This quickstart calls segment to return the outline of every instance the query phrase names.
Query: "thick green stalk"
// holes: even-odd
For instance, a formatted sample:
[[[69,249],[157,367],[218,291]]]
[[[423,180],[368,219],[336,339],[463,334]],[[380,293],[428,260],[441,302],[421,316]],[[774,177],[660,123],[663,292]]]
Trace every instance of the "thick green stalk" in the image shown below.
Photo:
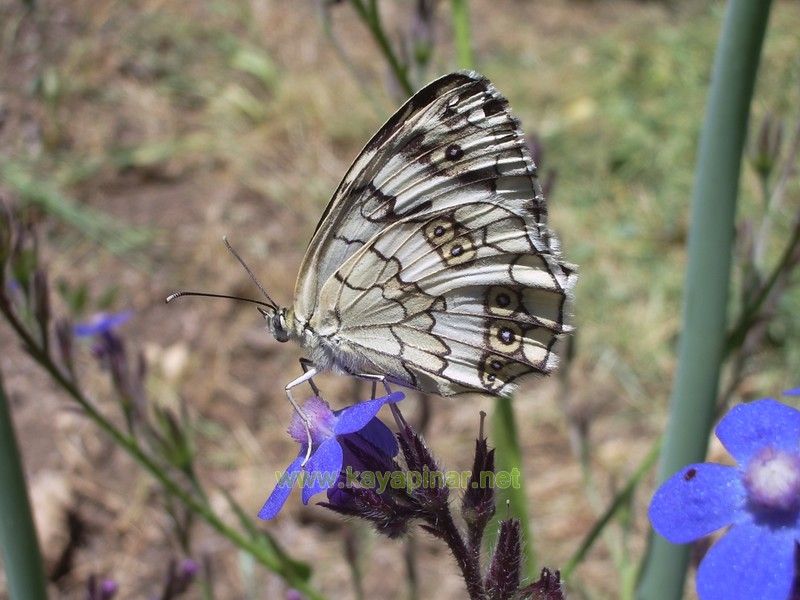
[[[452,22],[456,52],[459,65],[465,68],[473,68],[474,62],[471,41],[471,33],[469,11],[468,0],[451,0]]]
[[[658,477],[662,481],[687,464],[704,460],[714,418],[721,363],[724,355],[726,338],[726,322],[736,203],[742,153],[746,135],[748,118],[761,49],[766,29],[771,1],[729,0],[714,64],[704,126],[701,133],[694,185],[688,246],[688,262],[677,372],[671,397],[670,414]],[[681,598],[690,547],[673,545],[653,534],[643,564],[638,597],[643,600],[667,600]]]
[[[27,492],[26,484],[10,410],[0,374],[0,491],[0,546],[5,567],[10,597],[16,600],[43,600],[47,598],[45,575]]]
[[[514,477],[513,473],[522,474],[522,452],[519,442],[512,399],[503,397],[496,400],[494,413],[492,419],[492,436],[489,441],[495,444],[495,464],[496,472],[506,472],[512,475],[512,485],[504,490],[496,490],[498,510],[494,523],[499,518],[506,518],[507,512],[504,505],[507,501],[511,515],[517,518],[520,522],[525,560],[524,573],[531,581],[536,581],[538,577],[536,562],[528,512],[528,504],[521,475]],[[494,540],[497,532],[489,530],[488,540]],[[513,485],[517,481],[519,485]]]

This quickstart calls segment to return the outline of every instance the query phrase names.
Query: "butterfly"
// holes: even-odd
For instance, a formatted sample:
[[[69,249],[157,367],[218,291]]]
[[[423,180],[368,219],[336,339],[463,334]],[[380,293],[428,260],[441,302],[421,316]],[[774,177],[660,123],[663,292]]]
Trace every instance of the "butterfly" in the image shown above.
[[[566,324],[566,305],[576,281],[575,267],[562,259],[558,240],[547,224],[547,208],[520,124],[510,113],[508,102],[485,77],[473,72],[454,72],[432,82],[411,97],[370,140],[349,169],[321,217],[302,261],[291,307],[280,307],[268,296],[261,311],[273,336],[279,341],[295,340],[307,351],[306,373],[286,386],[288,390],[324,370],[379,379],[445,397],[466,392],[509,395],[521,377],[532,373],[547,374],[556,367],[555,342],[572,328]]]

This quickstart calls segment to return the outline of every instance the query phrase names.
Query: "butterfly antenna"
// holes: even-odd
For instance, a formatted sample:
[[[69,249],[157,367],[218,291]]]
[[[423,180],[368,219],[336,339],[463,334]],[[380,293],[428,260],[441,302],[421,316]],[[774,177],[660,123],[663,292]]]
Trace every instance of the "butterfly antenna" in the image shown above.
[[[237,296],[213,293],[193,291],[180,291],[170,294],[166,299],[166,304],[180,297],[190,296],[194,296],[229,299],[234,300],[247,302],[267,307],[274,310],[275,306],[266,302],[258,300]]]
[[[277,310],[278,306],[270,296],[252,271],[237,252],[228,241],[227,236],[223,236],[223,241],[226,247],[242,266],[245,270],[251,279],[267,299],[270,304],[265,304]]]

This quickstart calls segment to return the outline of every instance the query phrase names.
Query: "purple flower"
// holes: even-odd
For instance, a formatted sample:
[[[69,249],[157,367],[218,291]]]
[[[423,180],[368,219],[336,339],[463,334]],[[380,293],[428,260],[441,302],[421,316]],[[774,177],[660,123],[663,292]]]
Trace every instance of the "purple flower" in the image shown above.
[[[170,561],[167,576],[162,593],[160,595],[161,600],[169,600],[180,596],[186,593],[195,579],[201,566],[194,560],[187,558],[178,563],[174,560]]]
[[[87,337],[99,335],[109,332],[114,328],[126,322],[133,315],[133,311],[128,310],[116,313],[99,313],[95,315],[88,321],[74,325],[73,334],[79,337]]]
[[[286,470],[259,513],[259,518],[266,520],[274,518],[282,508],[295,484],[302,478],[302,500],[305,505],[313,496],[338,484],[343,467],[352,466],[357,468],[361,465],[356,455],[342,447],[369,446],[390,456],[396,455],[398,450],[397,442],[391,432],[375,415],[384,404],[397,402],[405,398],[402,393],[396,392],[386,396],[357,404],[337,411],[332,411],[325,400],[314,397],[305,402],[303,409],[309,420],[312,442],[311,455],[305,466],[300,466],[307,453],[307,437],[303,420],[295,413],[288,431],[291,436],[300,446],[299,454]]]
[[[703,537],[721,528],[731,526],[724,536],[711,547],[699,567],[697,575],[697,592],[703,600],[731,600],[756,598],[789,599],[795,575],[795,555],[800,535],[800,411],[771,399],[763,399],[734,407],[717,426],[716,435],[738,464],[734,466],[707,463],[690,465],[678,472],[657,490],[650,504],[649,517],[655,530],[672,543],[687,543]]]
[[[117,592],[119,587],[116,581],[110,579],[106,579],[101,582],[100,587],[100,598],[103,600],[110,600]]]
[[[116,594],[118,590],[118,583],[112,579],[105,579],[99,582],[96,576],[93,573],[88,579],[86,591],[86,596],[87,600],[111,600]]]
[[[182,561],[179,569],[182,577],[187,579],[191,579],[195,577],[199,570],[200,566],[196,561],[187,558]]]

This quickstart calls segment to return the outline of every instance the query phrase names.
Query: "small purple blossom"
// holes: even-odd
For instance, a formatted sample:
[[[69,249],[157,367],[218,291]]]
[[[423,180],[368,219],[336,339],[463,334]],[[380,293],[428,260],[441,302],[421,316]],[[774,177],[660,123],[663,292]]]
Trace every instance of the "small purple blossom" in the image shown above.
[[[19,281],[14,278],[10,278],[6,283],[6,290],[9,295],[14,296],[19,296],[23,295],[23,288]]]
[[[200,565],[195,561],[187,557],[178,563],[175,561],[170,561],[168,572],[163,591],[159,596],[160,600],[170,600],[178,597],[187,592],[194,581],[200,569]]]
[[[337,411],[332,411],[324,400],[312,396],[302,408],[309,420],[312,442],[311,455],[305,466],[301,466],[307,451],[307,436],[303,420],[296,413],[287,431],[300,446],[299,454],[288,467],[258,514],[259,518],[266,520],[274,518],[282,508],[295,484],[302,478],[302,500],[305,505],[313,496],[338,484],[342,470],[348,466],[359,467],[358,457],[345,449],[354,445],[359,447],[370,446],[389,456],[395,456],[399,450],[392,431],[375,416],[384,404],[397,402],[405,398],[402,393],[396,392],[386,396],[357,404]]]
[[[104,579],[100,585],[100,597],[104,600],[110,600],[117,592],[119,588],[118,584],[116,581],[109,579]]]
[[[198,572],[200,567],[198,563],[195,560],[187,558],[182,561],[179,568],[182,577],[189,579],[194,578]]]
[[[73,330],[74,335],[81,337],[87,337],[101,335],[109,332],[129,320],[133,314],[133,311],[127,310],[122,312],[112,313],[99,313],[95,315],[88,321],[74,325]]]
[[[689,465],[670,478],[656,492],[649,507],[649,516],[654,529],[672,543],[689,543],[730,525],[727,532],[710,549],[699,566],[697,577],[697,594],[704,600],[732,600],[758,598],[787,600],[792,592],[795,575],[795,558],[800,536],[800,411],[772,399],[764,399],[734,407],[718,424],[715,434],[738,464],[734,466],[706,463]]]
[[[111,600],[116,594],[119,587],[116,581],[112,579],[104,579],[99,582],[95,575],[91,575],[87,583],[86,592],[86,600]]]

